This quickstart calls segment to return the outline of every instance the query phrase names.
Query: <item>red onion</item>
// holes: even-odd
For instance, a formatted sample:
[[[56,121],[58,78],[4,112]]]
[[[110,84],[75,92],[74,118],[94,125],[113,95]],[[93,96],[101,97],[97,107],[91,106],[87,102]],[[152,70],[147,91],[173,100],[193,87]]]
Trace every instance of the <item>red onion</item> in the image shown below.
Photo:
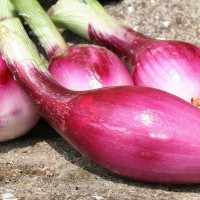
[[[130,75],[120,59],[116,55],[104,48],[98,47],[94,45],[76,45],[69,48],[67,54],[61,55],[53,58],[50,67],[49,65],[49,70],[51,73],[60,84],[67,88],[75,90],[85,90],[99,88],[108,86],[133,85],[133,82]]]
[[[11,140],[23,135],[32,129],[39,120],[39,115],[35,107],[20,86],[14,79],[0,53],[0,110],[0,142]],[[0,0],[0,20],[7,18],[12,17],[13,13],[13,8],[11,4],[10,4],[8,0]]]
[[[42,63],[35,47],[28,37],[23,27],[18,19],[13,18],[0,22],[0,48],[7,63],[14,76],[38,107],[42,116],[72,145],[82,154],[103,167],[122,176],[147,182],[160,183],[180,183],[187,184],[200,182],[200,120],[200,113],[198,109],[185,101],[169,93],[156,89],[146,87],[126,86],[110,87],[93,90],[83,91],[74,91],[66,89],[59,85],[51,76]]]
[[[49,14],[54,22],[60,27],[64,27],[88,39],[110,48],[116,52],[129,63],[129,67],[132,74],[133,81],[137,85],[148,86],[158,88],[167,91],[180,97],[190,102],[192,98],[196,98],[200,97],[200,49],[193,45],[178,41],[165,41],[153,39],[146,36],[120,24],[118,21],[111,17],[99,3],[95,0],[60,0],[49,10]]]
[[[94,45],[90,45],[86,44],[82,45],[76,45],[69,47],[68,46],[55,26],[39,3],[35,0],[11,0],[16,9],[19,13],[25,19],[32,29],[35,34],[38,38],[43,46],[48,56],[51,61],[49,68],[50,71],[54,77],[60,84],[69,89],[78,90],[85,90],[109,86],[126,85],[132,85],[133,81],[130,75],[123,62],[113,53],[105,48]]]

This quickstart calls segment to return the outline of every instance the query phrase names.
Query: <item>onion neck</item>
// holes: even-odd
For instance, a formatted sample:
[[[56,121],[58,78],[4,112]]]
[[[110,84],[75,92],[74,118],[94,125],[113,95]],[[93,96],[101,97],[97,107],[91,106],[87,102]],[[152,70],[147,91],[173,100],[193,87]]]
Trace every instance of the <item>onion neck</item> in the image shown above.
[[[15,10],[13,6],[10,2],[9,0],[0,0],[0,20],[1,20],[12,17],[15,15]]]
[[[88,6],[81,0],[58,0],[56,4],[51,7],[48,12],[48,14],[53,22],[55,23],[57,27],[64,28],[66,28],[88,40],[90,39],[88,32],[88,26],[91,19],[91,15],[88,9]]]
[[[44,48],[49,58],[50,59],[57,54],[59,54],[66,50],[68,46],[67,45],[65,41],[57,29],[44,10],[40,4],[35,0],[11,0],[11,1],[19,13],[26,21],[31,28],[34,33],[38,38],[40,42]]]
[[[122,25],[110,15],[98,1],[94,0],[59,0],[48,12],[50,16],[54,23],[60,27],[65,27],[87,39],[89,39],[97,42],[100,44],[110,48],[119,54],[126,59],[126,58],[130,57],[134,59],[136,52],[143,46],[153,41],[154,40],[127,27]]]
[[[109,48],[119,54],[125,61],[131,61],[132,64],[136,63],[135,62],[135,58],[138,52],[145,47],[150,44],[153,40],[147,37],[140,33],[135,32],[135,31],[130,28],[124,26],[124,27],[118,24],[113,25],[105,27],[105,29],[103,30],[98,30],[98,26],[94,25],[90,24],[92,25],[89,25],[88,32],[92,41],[95,41],[101,45],[105,46]]]
[[[40,57],[36,47],[32,41],[30,40],[19,19],[15,18],[11,18],[0,21],[0,49],[5,60],[10,70],[14,76],[17,81],[22,85],[32,98],[34,102],[40,102],[41,106],[45,104],[47,99],[50,100],[54,100],[61,101],[62,96],[70,97],[72,92],[61,87],[52,77],[47,69],[47,67],[44,62],[42,58]],[[60,96],[60,98],[57,97]]]

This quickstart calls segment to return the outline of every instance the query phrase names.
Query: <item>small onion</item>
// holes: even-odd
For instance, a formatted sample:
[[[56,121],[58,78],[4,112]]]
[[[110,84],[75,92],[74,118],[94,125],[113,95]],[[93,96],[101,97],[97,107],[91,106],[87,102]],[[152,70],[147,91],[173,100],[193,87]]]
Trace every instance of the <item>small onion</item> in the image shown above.
[[[108,50],[104,48],[93,45],[81,44],[83,45],[77,45],[71,46],[68,50],[66,54],[62,54],[57,56],[53,58],[49,67],[49,70],[56,80],[63,86],[69,89],[80,91],[85,90],[93,89],[110,86],[133,85],[133,81],[128,71],[122,62],[115,54]]]
[[[2,58],[1,53],[0,56],[0,100],[1,104],[0,111],[0,142],[6,141],[17,138],[23,135],[29,131],[35,126],[39,119],[39,114],[36,109],[36,108],[32,102],[28,98],[26,93],[22,90],[21,86],[14,80],[12,75],[9,70],[5,62]]]
[[[0,111],[0,142],[8,141],[19,137],[23,135],[29,131],[35,126],[39,119],[39,114],[36,109],[33,103],[29,99],[26,94],[21,87],[14,79],[5,62],[2,57],[0,52],[0,106],[1,104]],[[12,17],[13,13],[13,8],[11,4],[10,4],[8,0],[0,0],[0,19]]]
[[[63,86],[69,89],[78,90],[80,91],[110,86],[127,85],[132,85],[133,83],[131,76],[123,62],[113,53],[105,48],[94,45],[85,44],[81,45],[74,45],[69,47],[53,23],[39,3],[35,0],[26,1],[22,0],[11,0],[16,9],[23,18],[24,18],[40,41],[46,52],[50,61],[49,70],[57,81]]]

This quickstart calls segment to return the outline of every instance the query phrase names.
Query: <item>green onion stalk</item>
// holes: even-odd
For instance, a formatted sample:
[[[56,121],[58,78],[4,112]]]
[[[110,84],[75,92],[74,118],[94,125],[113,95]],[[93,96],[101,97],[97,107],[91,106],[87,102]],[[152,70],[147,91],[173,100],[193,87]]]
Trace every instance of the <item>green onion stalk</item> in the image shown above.
[[[16,12],[13,5],[11,4],[9,0],[1,0],[0,5],[0,20],[7,19],[5,18],[10,18],[16,15]]]

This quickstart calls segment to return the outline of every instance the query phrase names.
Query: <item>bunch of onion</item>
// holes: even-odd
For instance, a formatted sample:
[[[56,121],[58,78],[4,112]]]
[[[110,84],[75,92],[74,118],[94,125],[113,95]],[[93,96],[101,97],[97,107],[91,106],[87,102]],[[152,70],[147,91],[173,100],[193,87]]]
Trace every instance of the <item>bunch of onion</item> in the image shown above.
[[[20,85],[15,81],[0,53],[0,100],[1,104],[0,111],[0,142],[7,141],[19,137],[23,135],[29,131],[35,126],[39,119],[39,115],[34,105],[29,99],[26,94],[22,89]],[[12,17],[14,14],[14,9],[8,0],[0,0],[0,21],[4,19]]]
[[[199,175],[200,171],[200,113],[198,109],[185,101],[173,95],[161,90],[145,87],[128,86],[108,87],[99,89],[83,91],[75,91],[66,89],[57,83],[46,68],[34,45],[27,35],[19,19],[11,18],[0,22],[0,48],[4,58],[10,70],[18,82],[24,89],[32,100],[37,106],[42,116],[72,145],[81,153],[96,163],[109,170],[122,176],[147,182],[162,183],[199,183],[200,179]]]
[[[129,27],[120,24],[117,20],[110,16],[97,0],[59,0],[49,11],[52,20],[60,27],[65,27],[89,40],[95,41],[100,44],[110,48],[116,52],[129,63],[129,67],[132,74],[133,81],[137,85],[155,87],[167,91],[180,97],[189,102],[191,101],[191,98],[198,98],[200,95],[200,49],[194,45],[178,41],[165,41],[151,38],[135,31]]]
[[[123,62],[113,53],[105,48],[94,45],[85,44],[79,45],[74,45],[69,47],[45,11],[38,2],[37,0],[11,0],[11,1],[18,12],[26,21],[43,46],[50,61],[49,70],[56,80],[63,86],[69,89],[78,90],[85,90],[92,89],[109,86],[128,85],[132,85],[133,83],[131,76]]]

